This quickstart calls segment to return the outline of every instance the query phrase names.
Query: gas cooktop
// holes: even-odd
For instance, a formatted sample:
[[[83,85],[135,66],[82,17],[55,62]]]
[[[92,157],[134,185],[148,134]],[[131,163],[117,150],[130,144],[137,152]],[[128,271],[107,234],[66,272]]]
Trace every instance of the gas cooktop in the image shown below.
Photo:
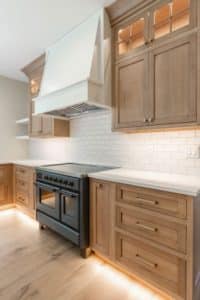
[[[75,177],[80,178],[87,177],[89,173],[93,173],[97,172],[104,171],[111,169],[115,168],[113,167],[111,167],[96,165],[81,164],[75,163],[67,163],[65,164],[51,165],[43,167],[38,167],[37,170],[49,172],[62,175]]]

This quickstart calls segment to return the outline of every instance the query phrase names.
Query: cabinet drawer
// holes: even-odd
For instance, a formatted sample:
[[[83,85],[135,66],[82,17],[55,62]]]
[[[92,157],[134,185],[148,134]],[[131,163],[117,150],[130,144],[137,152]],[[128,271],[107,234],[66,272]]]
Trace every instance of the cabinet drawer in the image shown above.
[[[28,180],[29,173],[29,169],[25,167],[21,166],[16,166],[15,171],[15,173],[16,177],[20,178],[24,178],[24,179]]]
[[[186,262],[178,257],[168,254],[153,247],[148,245],[148,243],[141,242],[136,239],[127,237],[119,233],[116,233],[116,258],[117,262],[126,267],[130,271],[143,277],[143,279],[155,284],[172,292],[185,299],[186,283]]]
[[[17,204],[27,206],[28,204],[28,194],[18,191],[17,193],[16,191],[16,202]]]
[[[187,216],[187,198],[189,197],[183,195],[155,190],[129,186],[127,185],[117,185],[117,201],[129,204],[133,206],[145,208],[153,211],[172,216],[179,218],[185,219]]]
[[[29,182],[23,179],[16,178],[16,190],[27,192],[29,191]]]
[[[141,209],[141,211],[132,209],[125,208],[119,207],[121,206],[116,206],[116,226],[121,229],[153,241],[157,243],[183,253],[186,254],[186,243],[187,229],[186,225],[178,224],[174,222],[170,222],[158,217],[152,216],[151,213],[145,213],[145,210]]]

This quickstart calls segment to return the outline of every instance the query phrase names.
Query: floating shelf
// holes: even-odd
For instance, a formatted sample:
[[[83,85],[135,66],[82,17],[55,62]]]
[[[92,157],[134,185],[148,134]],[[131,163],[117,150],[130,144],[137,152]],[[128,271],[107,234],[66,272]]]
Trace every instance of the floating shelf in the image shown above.
[[[24,119],[20,119],[16,121],[16,124],[22,124],[23,125],[24,124],[25,125],[29,123],[29,118],[22,118]]]

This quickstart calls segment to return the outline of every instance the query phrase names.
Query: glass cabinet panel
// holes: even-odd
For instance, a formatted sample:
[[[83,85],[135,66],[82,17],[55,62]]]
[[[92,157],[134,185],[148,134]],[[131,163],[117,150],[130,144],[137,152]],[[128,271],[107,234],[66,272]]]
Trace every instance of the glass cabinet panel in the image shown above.
[[[161,37],[165,35],[170,33],[170,22],[171,8],[169,4],[165,4],[167,5],[164,5],[154,12],[154,32],[155,36],[154,36],[156,39]]]
[[[164,36],[168,34],[176,31],[190,24],[190,0],[173,0],[169,2],[164,4],[160,7],[154,11],[153,17],[154,37],[156,39],[157,39]]]
[[[129,25],[123,28],[120,28],[118,31],[118,55],[122,55],[134,49],[144,45],[145,43],[145,18],[139,18],[139,19],[135,21]]]
[[[188,25],[189,25],[190,21],[190,0],[173,0],[172,15],[172,31],[175,31],[179,29]]]

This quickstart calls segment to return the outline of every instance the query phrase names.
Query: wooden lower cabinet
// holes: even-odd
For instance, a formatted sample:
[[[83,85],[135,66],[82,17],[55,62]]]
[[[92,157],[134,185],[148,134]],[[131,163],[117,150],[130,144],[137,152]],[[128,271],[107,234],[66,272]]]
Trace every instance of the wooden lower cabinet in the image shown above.
[[[2,164],[4,165],[0,165],[0,206],[9,204],[13,203],[13,168],[12,164]]]
[[[128,270],[145,279],[152,283],[155,283],[160,285],[181,297],[183,299],[185,299],[186,291],[186,262],[185,260],[175,256],[151,246],[147,243],[140,241],[135,238],[129,237],[120,233],[116,233],[116,261],[125,266]]]
[[[91,248],[95,253],[130,275],[135,276],[155,288],[160,290],[174,299],[179,300],[200,300],[200,240],[198,234],[200,226],[200,208],[199,199],[185,195],[121,184],[93,179],[90,179],[90,240]]]
[[[35,216],[35,188],[34,184],[35,178],[35,172],[34,168],[25,166],[15,165],[14,168],[14,191],[15,201],[16,205],[20,208],[26,213],[33,217]]]
[[[110,230],[112,226],[111,222],[112,220],[112,206],[111,208],[112,202],[109,200],[114,197],[114,191],[115,186],[111,184],[104,182],[99,183],[95,181],[91,186],[90,196],[92,200],[90,204],[91,214],[90,224],[91,232],[90,232],[92,248],[102,253],[106,256],[111,256],[112,248],[111,250],[112,243],[111,236],[111,232]]]

